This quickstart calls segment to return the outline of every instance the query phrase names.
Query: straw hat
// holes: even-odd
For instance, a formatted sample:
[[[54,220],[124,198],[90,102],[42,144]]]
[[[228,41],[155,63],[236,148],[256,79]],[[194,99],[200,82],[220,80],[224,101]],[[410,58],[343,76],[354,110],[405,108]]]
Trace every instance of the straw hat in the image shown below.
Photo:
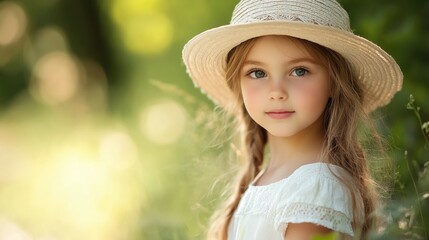
[[[232,48],[249,39],[266,35],[286,35],[311,41],[331,49],[339,53],[350,62],[358,77],[362,81],[366,92],[364,106],[366,111],[370,112],[390,102],[396,92],[401,89],[403,76],[400,68],[392,57],[375,44],[352,33],[347,12],[334,0],[241,0],[235,7],[230,24],[205,31],[191,39],[185,46],[183,50],[183,58],[188,73],[196,86],[201,88],[202,92],[206,93],[213,101],[221,106],[226,107],[232,102],[233,98],[232,92],[227,85],[225,78],[226,56]]]

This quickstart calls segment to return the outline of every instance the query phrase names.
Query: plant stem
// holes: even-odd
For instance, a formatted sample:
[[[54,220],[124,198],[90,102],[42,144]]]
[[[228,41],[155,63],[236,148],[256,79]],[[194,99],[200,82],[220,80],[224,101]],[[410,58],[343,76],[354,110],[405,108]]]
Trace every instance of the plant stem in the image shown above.
[[[422,132],[422,136],[423,135],[426,142],[426,145],[429,145],[429,140],[428,136],[424,131],[423,127],[421,126],[423,126],[423,122],[422,122],[420,114],[415,107],[412,108],[418,120],[421,132]]]
[[[411,178],[413,184],[414,190],[417,196],[417,203],[418,207],[417,211],[419,211],[420,219],[421,217],[421,223],[423,227],[425,236],[427,236],[425,227],[423,226],[427,226],[425,224],[425,220],[423,215],[422,210],[423,209],[421,204],[420,195],[417,186],[416,182],[414,179],[413,174],[411,170],[410,163],[410,161],[407,156],[408,156],[407,151],[405,154],[405,159],[407,164],[407,168]]]

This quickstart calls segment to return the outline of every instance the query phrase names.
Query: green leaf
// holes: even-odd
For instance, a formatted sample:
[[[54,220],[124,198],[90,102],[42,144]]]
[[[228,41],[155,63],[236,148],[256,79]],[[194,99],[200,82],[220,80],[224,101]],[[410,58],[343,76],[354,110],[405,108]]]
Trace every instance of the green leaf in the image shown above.
[[[317,235],[313,237],[313,240],[335,240],[339,239],[339,234],[336,232],[331,233],[326,235],[320,236],[322,235]]]

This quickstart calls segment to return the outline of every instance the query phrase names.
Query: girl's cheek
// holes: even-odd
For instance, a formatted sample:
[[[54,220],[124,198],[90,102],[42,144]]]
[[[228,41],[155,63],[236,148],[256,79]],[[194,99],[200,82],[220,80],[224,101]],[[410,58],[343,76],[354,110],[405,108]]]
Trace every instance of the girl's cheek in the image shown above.
[[[253,83],[243,83],[241,87],[243,95],[244,96],[255,97],[259,94],[261,89],[258,85],[259,84]]]
[[[301,85],[295,85],[293,89],[296,97],[303,98],[305,99],[311,97],[309,98],[313,98],[319,94],[319,89],[317,89],[317,87],[309,85],[305,85],[303,84]]]
[[[248,86],[244,86],[242,85],[241,89],[242,93],[242,97],[245,103],[249,103],[253,99],[255,94],[253,90],[251,90]]]
[[[299,88],[295,88],[294,94],[293,94],[295,99],[303,105],[314,104],[318,102],[323,105],[323,100],[329,98],[328,94],[326,90],[323,86],[300,86]]]

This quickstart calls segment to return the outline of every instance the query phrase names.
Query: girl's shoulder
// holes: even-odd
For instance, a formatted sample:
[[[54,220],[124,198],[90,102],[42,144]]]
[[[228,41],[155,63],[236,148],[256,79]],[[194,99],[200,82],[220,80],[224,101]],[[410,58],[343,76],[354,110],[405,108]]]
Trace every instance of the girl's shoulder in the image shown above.
[[[304,177],[312,179],[317,179],[320,181],[333,181],[340,182],[339,177],[344,178],[348,180],[351,179],[350,174],[343,168],[333,164],[326,163],[320,162],[315,163],[307,164],[301,166],[294,171],[289,177],[292,181],[294,180],[298,180]]]
[[[288,183],[278,187],[278,194],[276,200],[276,224],[280,229],[285,230],[287,223],[294,222],[311,222],[349,235],[353,235],[351,224],[353,217],[353,196],[348,184],[345,184],[341,179],[348,181],[352,181],[351,177],[346,170],[338,166],[325,163],[316,163],[300,166],[288,179]]]
[[[351,201],[351,193],[348,185],[344,183],[341,179],[343,179],[348,182],[352,182],[352,179],[350,175],[347,171],[340,167],[332,164],[318,162],[304,165],[295,170],[289,177],[283,180],[285,184],[279,184],[278,189],[278,201],[311,203],[317,205],[339,206],[346,205]],[[345,210],[349,206],[344,206]]]
[[[280,189],[285,188],[293,190],[293,185],[299,185],[300,190],[303,186],[303,183],[307,187],[315,187],[311,184],[308,184],[309,180],[320,181],[330,183],[340,183],[339,177],[349,180],[352,178],[347,172],[347,171],[340,167],[329,163],[315,162],[317,163],[312,163],[303,165],[299,167],[291,174],[286,178],[270,184],[259,186],[254,186],[253,183],[249,185],[252,188],[263,188],[272,189],[276,188]]]
[[[253,182],[250,185],[251,188],[280,188],[285,187],[290,188],[290,185],[293,185],[293,183],[297,182],[302,185],[303,179],[309,180],[307,178],[313,179],[331,181],[338,181],[337,175],[338,176],[350,178],[350,175],[342,168],[332,164],[319,162],[313,163],[305,164],[299,167],[294,171],[287,177],[275,182],[268,184],[259,186],[255,186],[254,183],[261,176],[257,176]]]
[[[331,164],[323,163],[314,163],[304,165],[295,170],[290,176],[279,181],[266,185],[258,186],[250,185],[241,202],[237,211],[237,215],[244,215],[249,214],[266,216],[273,221],[276,229],[284,234],[287,227],[288,223],[308,222],[317,224],[349,235],[353,235],[353,231],[351,225],[351,219],[353,219],[353,203],[351,191],[338,177],[351,179],[347,171],[340,167]]]
[[[295,203],[304,203],[309,205],[322,206],[343,212],[350,216],[352,212],[351,204],[352,200],[351,190],[341,179],[352,181],[351,176],[341,167],[331,164],[319,162],[303,165],[295,170],[290,176],[279,181],[266,185],[258,186],[250,185],[248,191],[251,195],[260,196],[265,196],[259,200],[267,201],[268,196],[272,204],[280,208]]]

